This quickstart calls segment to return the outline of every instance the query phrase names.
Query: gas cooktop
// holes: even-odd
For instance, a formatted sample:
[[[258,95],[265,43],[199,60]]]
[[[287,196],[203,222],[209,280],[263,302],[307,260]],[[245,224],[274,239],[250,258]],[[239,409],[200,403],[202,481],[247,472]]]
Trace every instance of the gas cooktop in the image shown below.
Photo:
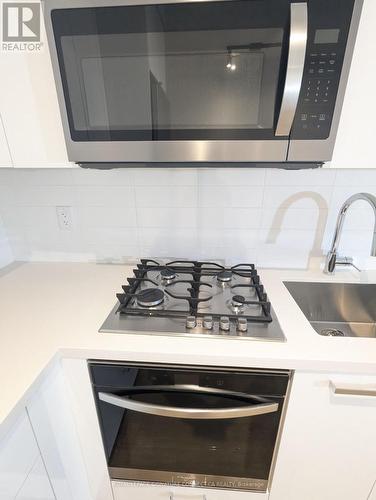
[[[178,260],[168,262],[149,259],[142,259],[133,272],[133,277],[127,279],[128,284],[122,287],[123,293],[117,294],[118,302],[102,326],[99,332],[116,333],[133,333],[214,337],[243,338],[270,341],[286,341],[275,315],[254,264],[239,264],[231,267],[227,267],[217,262]]]

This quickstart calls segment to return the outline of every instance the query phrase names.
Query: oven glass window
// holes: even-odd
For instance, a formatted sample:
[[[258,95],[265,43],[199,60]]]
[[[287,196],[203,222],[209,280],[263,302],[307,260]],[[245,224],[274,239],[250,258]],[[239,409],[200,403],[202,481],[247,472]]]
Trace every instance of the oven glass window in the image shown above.
[[[72,139],[77,141],[120,140],[158,140],[237,139],[274,138],[274,126],[279,105],[278,84],[283,72],[285,37],[288,30],[288,2],[284,0],[202,2],[158,5],[70,9],[61,9],[51,12]]]
[[[265,491],[268,483],[284,402],[288,378],[285,374],[214,372],[194,371],[173,369],[125,368],[120,365],[94,365],[91,369],[102,433],[110,475],[114,479],[150,481],[178,484],[193,483],[197,486]],[[221,413],[221,418],[187,418],[183,415],[177,416],[176,411],[198,410]],[[169,410],[169,415],[155,413],[155,407]],[[244,416],[234,419],[233,408],[242,411]],[[256,415],[253,410],[258,405],[267,405],[259,409]],[[130,409],[128,401],[139,406]]]
[[[225,487],[238,486],[242,479],[256,478],[267,481],[271,464],[280,415],[280,412],[250,417],[214,420],[198,420],[155,416],[128,410],[122,421],[109,461],[110,467],[131,469],[135,470],[162,471],[211,476],[221,476]],[[233,400],[227,400],[222,397],[187,394],[161,394],[138,395],[138,400],[152,404],[177,407],[208,408],[223,408],[246,405]]]

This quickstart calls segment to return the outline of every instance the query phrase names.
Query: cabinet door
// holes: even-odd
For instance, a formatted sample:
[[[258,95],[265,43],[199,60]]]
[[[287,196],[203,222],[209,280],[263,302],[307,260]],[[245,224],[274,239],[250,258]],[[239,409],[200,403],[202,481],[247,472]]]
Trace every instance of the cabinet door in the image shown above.
[[[25,411],[23,411],[12,424],[5,434],[0,439],[0,500],[5,500],[14,499],[33,467],[39,455],[39,451],[34,436],[29,420]]]
[[[69,400],[60,363],[56,363],[50,370],[40,388],[27,405],[29,415],[48,474],[56,496],[57,500],[91,500],[98,497],[91,495],[87,474],[81,451]]]
[[[226,490],[210,489],[184,487],[180,487],[157,485],[153,485],[129,483],[125,481],[113,481],[112,486],[114,494],[114,500],[267,500],[268,496],[266,493],[257,493]]]
[[[366,500],[374,484],[376,473],[375,457],[376,437],[376,377],[302,373],[295,373],[293,382],[269,500]]]
[[[374,37],[376,13],[376,0],[365,0],[363,6],[350,72],[335,145],[331,167],[336,168],[375,168],[374,119],[376,112],[376,102],[373,97],[376,85],[376,66],[373,62],[375,44],[370,42]],[[362,75],[367,75],[363,79]]]
[[[44,28],[43,16],[41,13],[41,37],[42,47],[40,51],[28,52],[0,51],[0,108],[13,162],[15,167],[49,167],[70,166],[67,159],[65,144],[58,104],[49,51]]]
[[[376,478],[375,481],[372,487],[372,489],[367,498],[367,500],[376,500]]]
[[[2,118],[0,113],[0,167],[8,167],[12,166],[12,163],[10,154],[3,124]]]
[[[16,500],[55,500],[56,498],[54,494],[45,468],[41,456],[39,456],[36,461],[30,473],[16,496]]]

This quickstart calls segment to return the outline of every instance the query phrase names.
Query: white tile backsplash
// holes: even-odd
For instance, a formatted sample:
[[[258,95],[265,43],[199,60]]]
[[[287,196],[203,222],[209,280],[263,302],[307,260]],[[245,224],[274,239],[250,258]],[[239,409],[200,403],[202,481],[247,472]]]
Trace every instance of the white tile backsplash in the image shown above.
[[[166,228],[170,229],[185,228],[196,228],[198,224],[198,211],[197,207],[173,207],[173,209],[170,207],[137,207],[137,214],[138,226],[146,228]]]
[[[262,208],[243,208],[221,207],[199,207],[198,214],[197,227],[209,229],[211,228],[222,229],[241,229],[245,230],[254,229],[259,229],[262,215]]]
[[[114,228],[131,227],[137,227],[138,224],[136,206],[118,206],[108,205],[100,206],[84,205],[76,207],[73,211],[73,217],[78,220],[81,228],[85,231],[85,228],[102,227]]]
[[[199,183],[198,188],[198,204],[202,207],[259,207],[262,205],[263,195],[263,186],[234,186],[230,185],[224,186],[200,185]]]
[[[139,207],[193,207],[197,206],[197,190],[195,186],[186,186],[181,185],[177,186],[135,186],[136,204]]]
[[[332,186],[334,183],[336,175],[336,171],[327,169],[301,170],[297,171],[293,170],[288,171],[284,170],[271,169],[266,171],[265,182],[266,186],[296,186],[309,185],[310,187],[315,186]]]
[[[198,171],[198,181],[200,185],[221,186],[227,186],[230,184],[233,186],[263,186],[265,178],[265,169],[240,169],[236,168],[232,169],[226,168],[220,169],[204,169]]]
[[[376,194],[376,170],[332,170],[328,169],[296,171],[239,168],[201,169],[144,168],[101,171],[76,168],[64,170],[56,169],[0,169],[0,212],[3,220],[0,224],[0,266],[14,259],[123,262],[134,260],[142,256],[214,259],[225,259],[230,265],[240,261],[251,261],[266,267],[306,267],[311,257],[324,254],[330,244],[339,207],[348,196],[357,192],[366,191]],[[340,251],[345,254],[368,256],[374,220],[371,208],[359,202],[348,212]],[[56,206],[67,205],[72,207],[73,227],[72,231],[60,231],[56,216]]]
[[[331,198],[332,190],[332,186],[312,186],[303,184],[300,186],[266,186],[264,192],[263,207],[268,208],[275,207],[279,208],[288,207],[299,209],[314,208],[327,209]]]
[[[72,192],[76,191],[77,197],[77,204],[81,206],[111,206],[126,207],[135,206],[134,188],[131,186],[120,186],[115,184],[111,186],[90,185],[84,186],[72,186]]]

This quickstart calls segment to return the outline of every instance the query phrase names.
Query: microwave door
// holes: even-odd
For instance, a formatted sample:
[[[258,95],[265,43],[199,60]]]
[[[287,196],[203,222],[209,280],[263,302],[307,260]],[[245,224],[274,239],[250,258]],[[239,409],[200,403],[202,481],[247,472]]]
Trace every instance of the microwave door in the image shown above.
[[[294,115],[304,59],[304,32],[307,21],[307,4],[282,0],[164,1],[150,0],[146,5],[143,1],[98,0],[45,0],[44,13],[69,159],[78,163],[103,162],[188,162],[284,162],[287,157],[291,124]]]

